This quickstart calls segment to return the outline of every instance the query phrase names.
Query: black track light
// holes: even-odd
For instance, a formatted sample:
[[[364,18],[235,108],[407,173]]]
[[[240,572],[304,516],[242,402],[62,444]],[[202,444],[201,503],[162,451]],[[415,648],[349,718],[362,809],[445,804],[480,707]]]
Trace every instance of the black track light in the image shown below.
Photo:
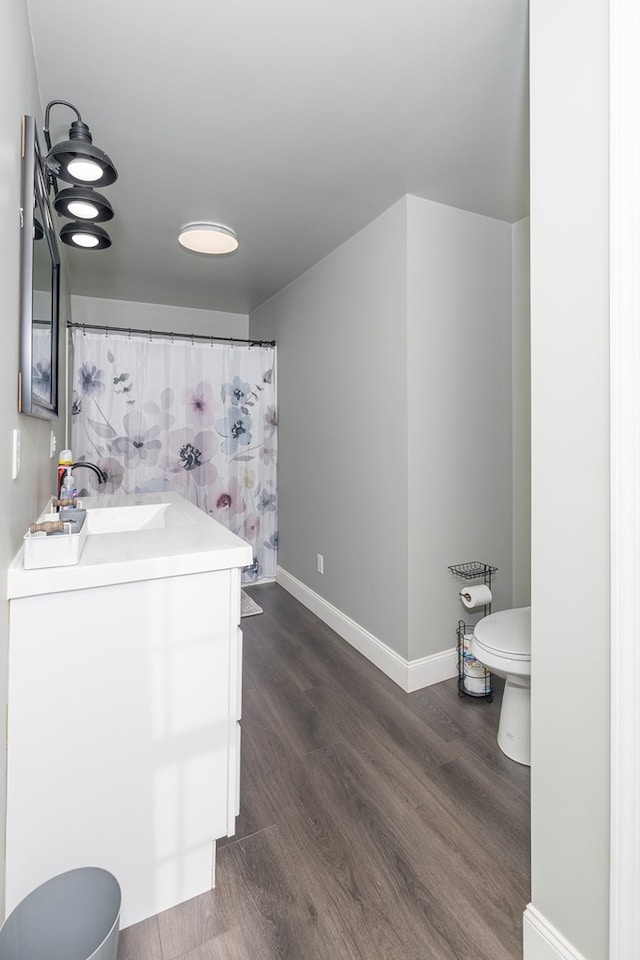
[[[57,193],[54,200],[54,208],[58,214],[70,219],[87,221],[95,223],[111,220],[114,215],[113,208],[107,199],[89,187],[74,186],[62,190]]]
[[[75,248],[88,249],[105,249],[111,246],[111,239],[106,231],[95,223],[86,222],[76,222],[65,224],[60,231],[60,239],[66,244]]]
[[[73,104],[62,100],[54,100],[47,105],[45,113],[44,133],[49,153],[46,159],[46,165],[52,176],[73,184],[81,185],[106,186],[114,182],[118,175],[115,167],[106,153],[94,145],[88,125],[83,122],[79,112]],[[64,105],[76,112],[77,118],[71,125],[68,140],[59,142],[52,147],[49,132],[49,112],[53,105]]]
[[[92,188],[96,186],[108,186],[117,179],[118,174],[110,158],[100,149],[93,144],[88,125],[83,122],[79,112],[73,104],[63,100],[54,100],[49,102],[45,110],[44,133],[46,144],[49,151],[44,163],[49,189],[55,193],[53,205],[57,213],[74,221],[63,226],[60,232],[60,239],[67,245],[81,249],[105,249],[111,246],[111,240],[107,232],[96,224],[113,219],[114,212],[110,202]],[[68,140],[60,142],[52,147],[49,129],[49,116],[51,108],[56,105],[66,106],[76,114],[77,119],[71,123]],[[58,191],[58,179],[71,183],[72,187]]]

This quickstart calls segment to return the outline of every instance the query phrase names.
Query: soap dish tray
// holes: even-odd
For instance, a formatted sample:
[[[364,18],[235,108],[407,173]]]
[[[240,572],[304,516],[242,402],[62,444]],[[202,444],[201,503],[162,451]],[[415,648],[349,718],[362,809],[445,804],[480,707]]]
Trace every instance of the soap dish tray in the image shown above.
[[[44,513],[38,519],[38,523],[64,520],[64,531],[32,533],[28,531],[24,536],[23,564],[25,569],[30,569],[74,565],[78,563],[87,537],[86,510],[64,510],[59,513]]]

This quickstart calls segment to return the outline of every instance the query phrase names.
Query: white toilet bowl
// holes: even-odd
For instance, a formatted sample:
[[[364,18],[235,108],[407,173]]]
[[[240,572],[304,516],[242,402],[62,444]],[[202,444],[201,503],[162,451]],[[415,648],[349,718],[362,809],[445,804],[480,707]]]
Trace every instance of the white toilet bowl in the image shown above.
[[[530,766],[530,688],[531,666],[531,606],[493,613],[479,621],[475,626],[470,648],[471,654],[491,672],[506,679],[500,715],[497,741],[500,748],[508,757],[522,764]]]

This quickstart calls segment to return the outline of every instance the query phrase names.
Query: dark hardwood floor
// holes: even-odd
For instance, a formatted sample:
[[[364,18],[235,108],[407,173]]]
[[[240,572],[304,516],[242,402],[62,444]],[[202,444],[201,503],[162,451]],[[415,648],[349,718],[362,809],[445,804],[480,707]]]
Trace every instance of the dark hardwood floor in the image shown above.
[[[521,960],[523,911],[529,899],[529,770],[503,757],[495,741],[501,693],[499,686],[492,702],[459,697],[453,680],[408,695],[278,586],[271,584],[248,589],[265,613],[244,619],[244,708],[242,726],[241,810],[236,836],[218,844],[217,889],[120,932],[118,960],[274,960]]]

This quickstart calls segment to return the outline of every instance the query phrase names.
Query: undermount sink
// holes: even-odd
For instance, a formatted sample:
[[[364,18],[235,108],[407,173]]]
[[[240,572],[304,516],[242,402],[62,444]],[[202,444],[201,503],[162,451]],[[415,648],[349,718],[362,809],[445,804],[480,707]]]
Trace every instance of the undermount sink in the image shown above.
[[[167,503],[157,503],[153,504],[138,504],[93,508],[87,509],[87,522],[88,534],[97,534],[118,533],[163,528],[167,525],[166,520],[167,509],[171,505]]]

